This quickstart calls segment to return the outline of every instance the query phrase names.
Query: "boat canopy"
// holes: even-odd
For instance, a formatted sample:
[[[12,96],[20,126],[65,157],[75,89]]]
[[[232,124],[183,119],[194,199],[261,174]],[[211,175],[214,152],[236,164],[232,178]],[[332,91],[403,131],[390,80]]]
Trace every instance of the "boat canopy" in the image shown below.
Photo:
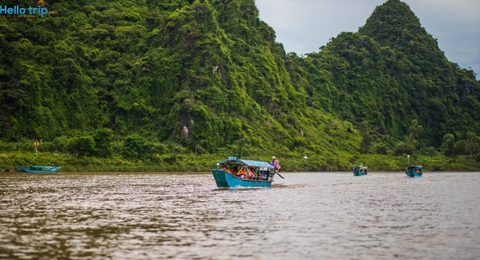
[[[369,167],[361,165],[358,165],[353,168],[355,169],[366,169]]]
[[[409,169],[422,169],[422,166],[420,165],[410,165],[406,167]]]
[[[234,157],[229,157],[229,158],[218,163],[220,165],[244,165],[254,167],[261,167],[274,168],[273,166],[266,162],[253,160],[238,159]]]

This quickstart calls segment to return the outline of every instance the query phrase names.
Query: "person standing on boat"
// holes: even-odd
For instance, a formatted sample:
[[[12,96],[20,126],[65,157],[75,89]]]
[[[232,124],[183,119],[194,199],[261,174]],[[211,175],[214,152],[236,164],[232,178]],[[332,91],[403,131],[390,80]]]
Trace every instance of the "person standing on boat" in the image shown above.
[[[275,168],[275,172],[279,171],[281,167],[278,161],[275,156],[272,156],[272,159],[270,164]]]

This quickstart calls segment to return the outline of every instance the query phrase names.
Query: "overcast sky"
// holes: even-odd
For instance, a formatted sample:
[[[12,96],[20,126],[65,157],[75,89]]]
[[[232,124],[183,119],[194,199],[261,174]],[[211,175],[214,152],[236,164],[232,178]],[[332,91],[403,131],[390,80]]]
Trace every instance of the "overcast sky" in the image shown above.
[[[332,37],[336,37],[340,32],[355,32],[363,25],[374,10],[376,6],[383,4],[387,0],[255,0],[260,13],[260,19],[266,22],[275,30],[277,37],[277,42],[283,43],[286,52],[295,52],[300,55],[306,53],[317,52],[321,46],[326,45]],[[403,0],[420,20],[421,25],[438,41],[440,49],[444,52],[448,60],[457,63],[460,67],[473,69],[477,75],[477,79],[480,79],[480,0]]]

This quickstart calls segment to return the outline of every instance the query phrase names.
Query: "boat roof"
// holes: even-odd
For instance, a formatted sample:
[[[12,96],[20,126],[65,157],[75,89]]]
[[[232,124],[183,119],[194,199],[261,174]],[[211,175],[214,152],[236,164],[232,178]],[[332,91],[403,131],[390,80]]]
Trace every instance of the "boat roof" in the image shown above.
[[[229,158],[218,163],[221,164],[237,164],[250,166],[255,167],[264,167],[273,168],[273,166],[266,162],[262,161],[253,160],[239,159],[232,157]]]
[[[422,168],[422,166],[420,165],[411,165],[407,166],[407,168]]]
[[[53,168],[57,168],[57,166],[47,166],[43,165],[45,166],[39,165],[32,165],[30,166],[21,166],[21,168],[23,168],[28,167],[26,168],[31,167],[38,167],[47,168],[48,167]]]
[[[353,168],[369,168],[366,166],[362,165],[358,165]]]

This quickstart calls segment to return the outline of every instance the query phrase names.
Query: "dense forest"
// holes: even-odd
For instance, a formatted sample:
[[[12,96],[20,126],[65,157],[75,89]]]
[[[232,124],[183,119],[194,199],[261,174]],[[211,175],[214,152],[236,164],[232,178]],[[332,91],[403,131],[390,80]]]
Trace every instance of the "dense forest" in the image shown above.
[[[422,156],[422,161],[431,169],[475,169],[480,159],[480,84],[474,73],[447,60],[436,41],[422,26],[408,5],[398,0],[389,0],[377,7],[358,32],[343,32],[315,52],[300,56],[295,53],[286,53],[281,43],[276,42],[275,31],[260,19],[254,0],[177,0],[161,1],[139,0],[23,1],[0,1],[0,6],[14,8],[42,7],[46,14],[0,14],[0,168],[36,162],[79,165],[168,165],[178,169],[206,169],[216,160],[231,155],[267,160],[273,154],[285,159],[286,170],[345,170],[358,163],[369,163],[373,169],[394,169],[403,164],[405,155]],[[41,141],[38,158],[33,156],[33,140]]]

